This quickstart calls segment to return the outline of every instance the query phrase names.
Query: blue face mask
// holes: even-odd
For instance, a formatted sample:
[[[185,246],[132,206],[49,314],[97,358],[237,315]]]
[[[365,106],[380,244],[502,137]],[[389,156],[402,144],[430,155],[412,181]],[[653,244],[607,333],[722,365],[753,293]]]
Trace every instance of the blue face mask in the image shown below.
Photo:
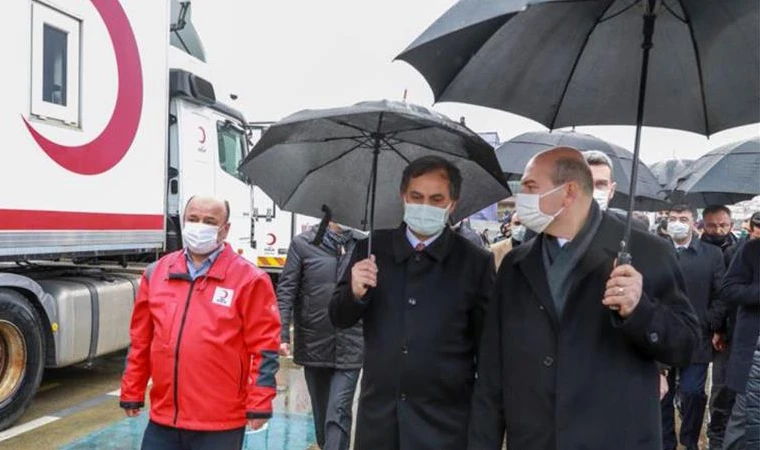
[[[415,233],[422,236],[432,236],[437,234],[443,230],[449,217],[449,207],[441,208],[429,205],[409,203],[405,203],[404,221],[411,230]]]

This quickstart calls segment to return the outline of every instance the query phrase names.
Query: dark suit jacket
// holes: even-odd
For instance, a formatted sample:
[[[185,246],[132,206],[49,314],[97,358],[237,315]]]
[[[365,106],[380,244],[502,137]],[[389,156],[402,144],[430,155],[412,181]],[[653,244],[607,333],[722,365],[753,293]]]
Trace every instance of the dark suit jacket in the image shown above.
[[[702,241],[695,235],[691,240],[688,247],[677,254],[678,264],[684,277],[687,296],[693,307],[700,322],[701,339],[695,351],[693,363],[710,363],[713,355],[712,335],[722,329],[727,307],[720,300],[721,287],[725,271],[724,258],[719,247]]]
[[[364,325],[365,355],[358,415],[355,448],[359,450],[463,450],[466,445],[472,390],[474,384],[477,341],[481,332],[485,304],[491,296],[494,278],[494,262],[489,252],[476,246],[448,229],[423,252],[415,252],[407,240],[404,226],[394,230],[376,231],[373,236],[373,250],[378,268],[378,285],[357,301],[351,291],[351,271],[347,270],[330,303],[330,318],[337,327],[350,327],[361,318]],[[357,243],[353,260],[366,259],[367,241]]]
[[[500,437],[506,427],[508,448],[522,450],[606,449],[627,450],[659,450],[662,445],[657,360],[676,367],[690,363],[699,335],[697,319],[684,293],[684,282],[671,248],[662,239],[634,230],[630,247],[634,266],[643,276],[643,295],[633,314],[624,320],[601,303],[623,231],[624,225],[605,213],[594,240],[575,270],[576,279],[561,317],[557,316],[546,279],[541,249],[544,234],[514,249],[505,257],[497,276],[494,302],[489,304],[479,357],[479,370],[473,402],[469,450],[500,450]]]
[[[743,393],[745,390],[754,349],[760,333],[760,238],[746,242],[737,252],[724,278],[722,298],[731,304],[738,305],[737,315],[727,376],[727,386],[736,392]]]

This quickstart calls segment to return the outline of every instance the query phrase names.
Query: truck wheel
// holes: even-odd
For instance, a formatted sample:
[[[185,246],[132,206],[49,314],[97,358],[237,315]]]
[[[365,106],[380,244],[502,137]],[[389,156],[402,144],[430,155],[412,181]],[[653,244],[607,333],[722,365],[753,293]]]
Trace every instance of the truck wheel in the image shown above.
[[[30,302],[16,291],[0,288],[0,430],[10,427],[23,413],[29,405],[40,384],[44,367],[44,353],[41,321],[36,310]]]

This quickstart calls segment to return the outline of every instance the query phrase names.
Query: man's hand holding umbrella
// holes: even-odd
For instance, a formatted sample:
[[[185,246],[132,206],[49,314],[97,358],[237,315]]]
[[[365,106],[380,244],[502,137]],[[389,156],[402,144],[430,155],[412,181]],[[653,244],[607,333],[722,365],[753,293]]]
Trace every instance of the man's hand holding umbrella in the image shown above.
[[[606,286],[605,296],[602,303],[609,308],[617,312],[623,318],[629,317],[633,312],[640,300],[642,292],[643,280],[642,275],[631,265],[619,265],[612,272]]]
[[[370,257],[356,263],[352,268],[352,290],[354,297],[358,300],[364,297],[370,287],[376,287],[377,283],[377,279],[378,269],[376,264],[374,255],[370,255]]]

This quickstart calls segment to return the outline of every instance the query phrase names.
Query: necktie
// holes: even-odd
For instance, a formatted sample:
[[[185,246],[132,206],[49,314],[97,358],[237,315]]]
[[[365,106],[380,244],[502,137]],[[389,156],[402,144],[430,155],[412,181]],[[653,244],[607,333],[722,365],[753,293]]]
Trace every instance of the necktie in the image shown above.
[[[425,244],[421,242],[419,242],[415,247],[415,251],[418,252],[420,252],[424,250],[425,246]]]

